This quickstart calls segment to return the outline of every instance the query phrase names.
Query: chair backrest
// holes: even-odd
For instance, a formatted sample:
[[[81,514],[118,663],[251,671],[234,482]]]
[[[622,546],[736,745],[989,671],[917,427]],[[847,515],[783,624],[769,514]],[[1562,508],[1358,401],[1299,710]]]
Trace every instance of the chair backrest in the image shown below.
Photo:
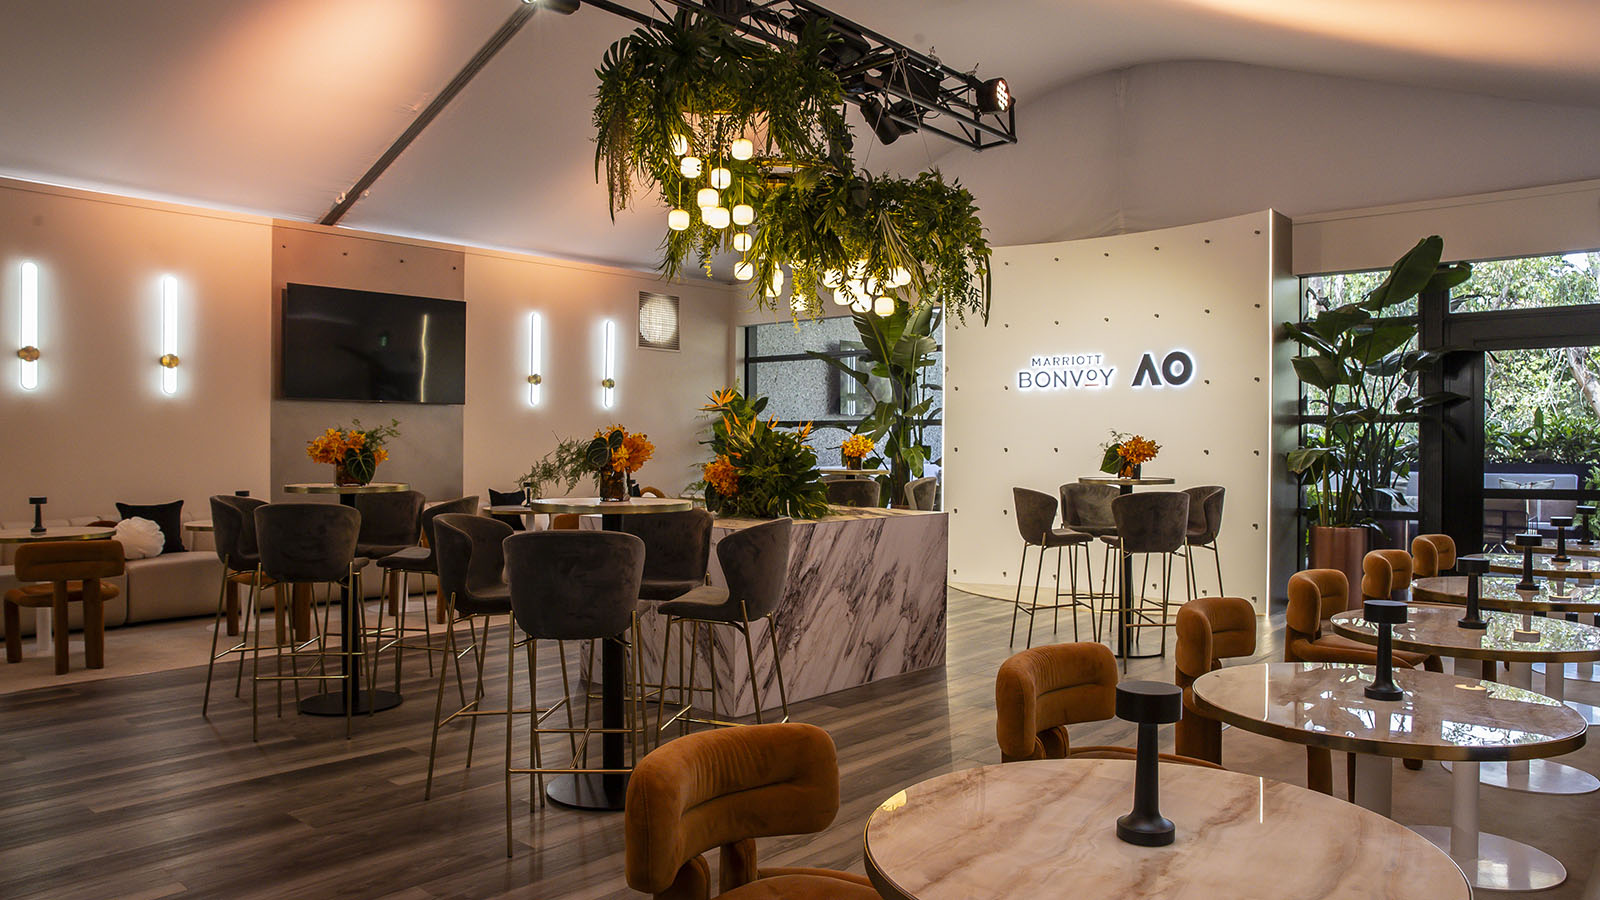
[[[828,733],[815,726],[797,723],[753,725],[695,733],[661,745],[640,760],[629,778],[624,815],[626,883],[637,892],[681,898],[704,898],[710,894],[709,866],[702,853],[721,846],[721,889],[730,890],[756,878],[753,838],[818,833],[832,824],[840,805],[836,749]]]
[[[1115,523],[1111,505],[1120,494],[1119,488],[1111,485],[1077,482],[1062,484],[1059,490],[1063,525],[1068,527],[1085,526],[1108,528],[1114,527]]]
[[[623,524],[622,531],[639,537],[645,544],[644,578],[703,581],[708,569],[714,516],[706,509],[693,509],[688,511],[619,517]]]
[[[431,549],[433,537],[433,521],[436,516],[458,514],[477,515],[481,499],[473,494],[425,507],[420,514],[419,540],[426,541]]]
[[[905,497],[909,508],[917,510],[933,510],[937,508],[938,483],[938,476],[928,476],[910,481],[905,487]]]
[[[829,503],[842,506],[865,508],[880,506],[881,488],[875,480],[863,478],[842,478],[834,481],[825,481],[824,485]]]
[[[996,676],[997,739],[1004,762],[1065,757],[1070,749],[1066,725],[1107,720],[1115,715],[1115,695],[1118,678],[1116,662],[1109,648],[1097,642],[1076,642],[1032,648],[1013,655],[1002,664]]]
[[[1046,537],[1054,526],[1057,509],[1057,499],[1046,493],[1022,487],[1013,487],[1015,518],[1019,534],[1026,543],[1033,545],[1043,545]]]
[[[264,504],[253,511],[260,562],[263,573],[274,580],[293,583],[338,581],[348,576],[360,530],[361,515],[355,508],[329,503],[286,502]]]
[[[774,612],[782,600],[787,588],[793,521],[789,518],[781,518],[729,533],[717,543],[717,553],[731,599],[743,599],[748,620],[753,621]]]
[[[1295,639],[1314,640],[1320,636],[1322,621],[1349,608],[1349,581],[1344,572],[1337,569],[1309,569],[1291,575],[1287,585],[1287,605],[1285,615],[1285,636],[1286,660],[1292,660],[1289,650]]]
[[[1254,608],[1247,599],[1236,597],[1201,597],[1186,603],[1178,610],[1176,618],[1175,683],[1183,688],[1208,672],[1220,667],[1222,659],[1253,656],[1256,652],[1257,634],[1257,620]]]
[[[640,496],[651,496],[659,498],[666,498],[667,496],[664,491],[657,487],[649,485],[639,488]]]
[[[1412,559],[1408,551],[1397,549],[1381,549],[1368,552],[1363,559],[1363,577],[1361,586],[1363,598],[1390,600],[1395,593],[1409,588],[1412,580]]]
[[[1411,552],[1414,577],[1434,577],[1455,567],[1457,556],[1456,544],[1448,534],[1424,534],[1412,539]]]
[[[503,584],[504,562],[503,540],[514,533],[510,527],[490,517],[473,514],[439,514],[433,518],[433,542],[440,596],[452,601],[463,613],[489,612],[475,604],[486,589]]]
[[[122,574],[125,568],[123,545],[115,540],[98,540],[74,541],[45,541],[24,543],[17,547],[14,558],[14,575],[19,582],[51,582],[109,578]]]
[[[536,639],[578,640],[616,637],[629,631],[637,605],[646,551],[643,540],[631,534],[602,531],[546,531],[514,533],[503,541],[512,612],[520,629]]]
[[[575,513],[561,513],[550,515],[549,530],[578,530],[581,524],[579,515]]]
[[[1166,553],[1174,551],[1185,545],[1189,513],[1189,494],[1179,491],[1137,493],[1119,496],[1112,502],[1112,510],[1123,553]]]
[[[418,543],[420,522],[426,499],[420,491],[406,491],[357,494],[355,508],[362,514],[359,543],[378,545],[414,545]]]
[[[1185,489],[1184,493],[1190,496],[1188,527],[1193,541],[1197,543],[1208,544],[1215,540],[1220,530],[1222,519],[1225,488],[1215,485],[1204,485]]]
[[[257,553],[254,510],[266,504],[262,499],[231,495],[213,495],[209,500],[213,526],[213,540],[215,552],[224,565],[232,569],[245,569],[245,561]]]

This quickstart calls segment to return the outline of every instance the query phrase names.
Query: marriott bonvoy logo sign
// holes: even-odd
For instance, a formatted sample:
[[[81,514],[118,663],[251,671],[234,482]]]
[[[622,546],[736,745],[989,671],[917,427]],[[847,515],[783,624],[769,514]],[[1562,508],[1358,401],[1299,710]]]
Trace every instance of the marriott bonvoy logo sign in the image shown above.
[[[1050,390],[1097,389],[1118,386],[1117,367],[1101,353],[1081,353],[1055,356],[1031,356],[1027,367],[1017,372],[1017,387],[1023,391]],[[1183,350],[1173,350],[1158,357],[1155,352],[1145,352],[1126,386],[1133,388],[1158,387],[1180,387],[1191,381],[1195,372],[1195,364],[1191,354]]]

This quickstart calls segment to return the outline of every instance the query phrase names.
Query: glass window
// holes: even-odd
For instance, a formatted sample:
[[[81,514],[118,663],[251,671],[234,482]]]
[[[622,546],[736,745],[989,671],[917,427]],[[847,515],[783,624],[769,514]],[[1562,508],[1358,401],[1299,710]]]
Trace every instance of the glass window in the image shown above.
[[[1387,269],[1342,273],[1305,277],[1301,279],[1301,300],[1302,320],[1310,320],[1329,309],[1360,301],[1381,283],[1388,274]],[[1383,311],[1382,316],[1411,316],[1417,314],[1417,302],[1414,298]]]
[[[1568,254],[1475,262],[1471,279],[1451,291],[1450,312],[1463,313],[1556,307],[1600,303],[1600,252],[1582,252]]]

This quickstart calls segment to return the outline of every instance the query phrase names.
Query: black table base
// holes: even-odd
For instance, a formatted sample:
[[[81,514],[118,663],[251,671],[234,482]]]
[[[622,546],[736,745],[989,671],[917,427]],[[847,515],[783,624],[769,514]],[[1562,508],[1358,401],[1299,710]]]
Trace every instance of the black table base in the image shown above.
[[[552,801],[563,806],[579,809],[601,811],[619,811],[624,810],[629,774],[577,774],[559,776],[547,781],[546,796]]]
[[[303,714],[317,716],[345,716],[345,698],[343,692],[330,692],[304,698],[298,703],[298,709]],[[391,709],[401,704],[403,698],[396,692],[384,690],[376,690],[376,705],[371,705],[372,694],[363,690],[358,692],[352,704],[352,713],[359,715]]]

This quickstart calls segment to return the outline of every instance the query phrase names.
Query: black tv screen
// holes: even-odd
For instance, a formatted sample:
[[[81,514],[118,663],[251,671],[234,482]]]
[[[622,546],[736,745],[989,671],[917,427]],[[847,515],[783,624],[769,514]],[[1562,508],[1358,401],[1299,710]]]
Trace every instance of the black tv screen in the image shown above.
[[[440,404],[462,404],[465,400],[465,302],[289,283],[283,300],[281,388],[285,398]]]

